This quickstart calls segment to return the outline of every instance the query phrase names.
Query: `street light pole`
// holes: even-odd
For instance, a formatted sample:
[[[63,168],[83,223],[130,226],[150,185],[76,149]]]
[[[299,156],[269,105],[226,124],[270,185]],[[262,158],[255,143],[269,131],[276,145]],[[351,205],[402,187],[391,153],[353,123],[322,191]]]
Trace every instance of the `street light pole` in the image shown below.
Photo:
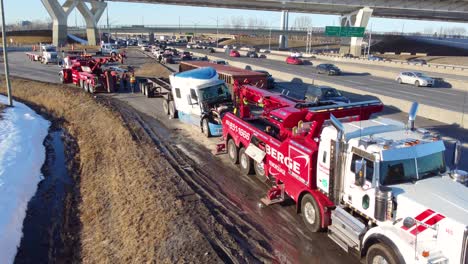
[[[371,24],[369,38],[368,43],[369,41],[368,46],[368,53],[367,51],[368,54],[366,55],[370,56],[371,45],[372,37],[372,22]]]
[[[8,103],[9,106],[13,106],[12,96],[11,91],[11,83],[9,77],[9,73],[8,56],[6,44],[6,37],[5,22],[4,7],[3,0],[0,0],[1,13],[2,19],[2,37],[4,58],[5,74],[6,83],[7,87]]]
[[[272,30],[271,25],[270,23],[269,36],[269,46],[268,50],[271,51],[271,38]]]
[[[216,20],[216,30],[217,28],[216,35],[216,48],[218,48],[219,42],[219,37],[218,39],[219,31],[219,19],[217,15]]]

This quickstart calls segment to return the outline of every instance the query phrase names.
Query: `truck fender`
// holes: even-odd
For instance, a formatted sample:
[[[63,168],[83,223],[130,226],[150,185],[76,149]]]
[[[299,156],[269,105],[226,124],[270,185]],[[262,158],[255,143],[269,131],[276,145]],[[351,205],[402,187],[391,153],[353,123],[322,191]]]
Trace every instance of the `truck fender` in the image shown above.
[[[204,129],[202,128],[203,126],[202,125],[203,119],[208,118],[209,118],[209,114],[207,113],[202,113],[200,120],[200,128]]]
[[[305,189],[303,189],[299,194],[297,199],[296,206],[296,213],[301,213],[301,203],[302,199],[306,194],[310,194],[315,200],[317,204],[320,209],[320,215],[322,220],[321,222],[321,226],[322,228],[326,228],[330,223],[331,215],[331,210],[328,208],[334,207],[334,204],[323,194],[317,191],[312,191]]]
[[[394,252],[398,258],[399,263],[412,263],[415,261],[414,256],[414,247],[410,245],[407,240],[403,239],[400,234],[397,233],[393,224],[388,226],[378,226],[374,227],[367,231],[362,240],[361,257],[366,257],[367,252],[369,248],[373,245],[377,243],[382,243],[390,247]]]

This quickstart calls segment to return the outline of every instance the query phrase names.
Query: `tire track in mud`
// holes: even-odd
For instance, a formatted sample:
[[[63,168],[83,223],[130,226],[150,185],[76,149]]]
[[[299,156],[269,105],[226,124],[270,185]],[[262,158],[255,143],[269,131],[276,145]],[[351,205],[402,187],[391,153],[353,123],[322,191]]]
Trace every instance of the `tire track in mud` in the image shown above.
[[[187,202],[199,202],[203,203],[218,224],[222,226],[222,229],[217,228],[206,219],[195,214],[193,220],[200,229],[200,231],[207,239],[220,258],[226,263],[256,263],[275,262],[275,256],[271,254],[272,250],[268,243],[269,237],[262,231],[260,227],[242,218],[242,209],[234,203],[221,191],[221,187],[215,182],[201,169],[197,166],[196,162],[186,155],[182,149],[162,139],[159,135],[162,131],[160,131],[154,126],[150,126],[146,120],[135,110],[128,106],[114,100],[108,102],[115,107],[121,113],[122,117],[137,141],[142,144],[146,143],[137,130],[141,129],[161,153],[180,177],[190,188],[193,193],[189,193],[179,198]],[[235,241],[226,239],[226,233]],[[135,123],[137,128],[130,126],[131,123]]]

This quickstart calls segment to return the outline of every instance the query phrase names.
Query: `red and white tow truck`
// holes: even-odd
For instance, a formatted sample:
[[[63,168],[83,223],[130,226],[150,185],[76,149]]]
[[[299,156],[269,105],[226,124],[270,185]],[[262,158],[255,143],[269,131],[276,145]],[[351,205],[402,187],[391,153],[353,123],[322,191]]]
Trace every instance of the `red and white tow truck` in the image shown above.
[[[117,84],[118,74],[116,71],[109,69],[103,69],[102,65],[108,62],[110,58],[93,58],[90,56],[68,56],[65,61],[66,61],[64,68],[59,73],[59,78],[62,83],[73,83],[86,91],[91,93],[100,92],[113,92],[116,88]]]
[[[366,263],[468,263],[468,190],[466,186],[467,173],[459,170],[449,171],[444,160],[445,145],[438,136],[423,129],[414,129],[414,122],[417,103],[410,113],[410,121],[408,126],[394,120],[381,118],[370,119],[371,115],[382,110],[383,106],[380,101],[370,101],[337,105],[333,104],[317,104],[298,101],[248,85],[235,85],[237,111],[225,115],[222,120],[224,143],[217,146],[219,150],[226,149],[231,162],[239,164],[242,172],[246,174],[254,173],[273,182],[273,186],[261,201],[266,205],[280,203],[289,197],[296,202],[297,212],[301,214],[305,225],[312,232],[328,229],[329,237],[348,252],[352,252],[365,259]]]

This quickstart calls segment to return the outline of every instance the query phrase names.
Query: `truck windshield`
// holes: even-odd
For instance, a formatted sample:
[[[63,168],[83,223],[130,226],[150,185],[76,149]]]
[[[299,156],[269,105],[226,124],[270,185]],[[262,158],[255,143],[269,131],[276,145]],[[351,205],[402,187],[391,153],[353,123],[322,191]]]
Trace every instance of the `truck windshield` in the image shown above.
[[[380,183],[383,185],[389,185],[412,182],[430,177],[439,175],[445,172],[446,168],[443,152],[439,152],[417,158],[391,161],[382,161],[380,165]]]
[[[199,95],[201,99],[201,101],[212,101],[217,99],[224,100],[231,97],[228,87],[223,83],[217,85],[204,88],[199,90]]]

